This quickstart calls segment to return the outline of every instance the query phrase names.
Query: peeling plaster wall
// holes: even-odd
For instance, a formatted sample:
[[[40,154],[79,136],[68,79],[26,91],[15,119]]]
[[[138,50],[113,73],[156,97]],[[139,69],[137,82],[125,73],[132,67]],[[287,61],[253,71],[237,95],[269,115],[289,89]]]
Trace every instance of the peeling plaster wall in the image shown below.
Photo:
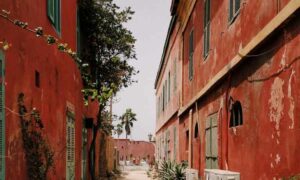
[[[241,172],[241,179],[275,179],[286,178],[298,174],[300,170],[298,163],[300,159],[299,143],[300,137],[300,105],[299,101],[300,95],[300,79],[296,77],[300,72],[300,20],[294,17],[299,17],[299,12],[296,12],[295,16],[273,33],[271,37],[250,53],[257,56],[249,57],[218,84],[206,95],[197,101],[198,112],[194,103],[179,119],[180,138],[180,160],[187,160],[188,156],[185,147],[186,142],[185,135],[189,121],[188,111],[193,108],[193,118],[199,117],[200,139],[194,140],[192,146],[200,144],[200,149],[192,149],[199,152],[201,158],[198,158],[198,154],[193,156],[193,168],[198,169],[202,177],[204,176],[205,162],[205,122],[210,114],[218,112],[218,144],[219,168]],[[200,32],[195,32],[196,41],[194,59],[194,78],[191,83],[188,77],[188,64],[187,49],[184,47],[183,72],[183,105],[187,104],[209,81],[236,53],[238,49],[250,41],[253,36],[273,18],[276,14],[289,1],[280,1],[279,10],[275,1],[267,2],[260,1],[242,4],[241,12],[235,21],[230,25],[222,23],[227,16],[227,2],[212,1],[211,44],[211,51],[207,59],[203,62],[202,54],[203,32],[201,27],[203,2],[198,0],[188,23],[186,30],[183,35],[186,40],[189,31],[193,27]],[[229,96],[242,103],[244,124],[233,128],[228,128],[229,114],[226,110]]]

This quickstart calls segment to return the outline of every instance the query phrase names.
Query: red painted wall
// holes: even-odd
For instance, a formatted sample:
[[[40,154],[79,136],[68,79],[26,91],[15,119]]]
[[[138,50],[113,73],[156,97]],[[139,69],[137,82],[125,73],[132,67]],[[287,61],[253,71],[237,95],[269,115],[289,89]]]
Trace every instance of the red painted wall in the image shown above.
[[[0,39],[6,39],[12,46],[5,54],[5,66],[6,70],[5,83],[5,106],[15,112],[18,112],[17,99],[18,94],[22,92],[25,94],[25,104],[29,110],[35,107],[41,112],[41,118],[44,124],[44,128],[43,132],[49,142],[55,153],[54,158],[54,168],[49,171],[49,179],[64,179],[66,172],[66,114],[67,104],[71,104],[74,108],[76,122],[75,126],[76,130],[75,139],[76,153],[75,157],[76,179],[80,179],[81,175],[81,158],[82,120],[84,116],[84,111],[81,91],[82,87],[82,83],[79,70],[73,60],[69,56],[58,51],[56,46],[50,46],[43,40],[28,32],[13,25],[0,18]],[[10,11],[12,17],[29,23],[29,27],[35,27],[42,26],[45,32],[60,38],[69,45],[72,49],[76,49],[76,0],[65,1],[61,1],[61,35],[57,34],[47,18],[46,9],[46,1],[38,1],[24,0],[18,1],[2,0],[0,3],[0,8],[5,9]],[[19,117],[6,109],[6,177],[12,179],[27,178],[26,161],[22,143]],[[35,71],[40,72],[40,88],[35,87]]]
[[[300,71],[299,54],[300,28],[299,11],[272,34],[272,36],[265,41],[250,53],[254,57],[249,57],[203,97],[195,103],[180,116],[178,120],[164,116],[158,119],[160,129],[156,133],[156,149],[162,143],[160,137],[164,138],[164,134],[168,128],[177,121],[179,125],[179,161],[188,161],[188,152],[192,151],[192,168],[199,170],[200,176],[204,177],[206,140],[205,127],[208,116],[216,113],[218,124],[218,136],[217,134],[219,168],[240,172],[242,179],[277,179],[290,177],[299,173],[300,169],[297,163],[300,159],[299,142],[299,112],[300,105],[297,100],[300,96],[298,89],[300,84],[297,75]],[[173,39],[173,34],[168,45],[170,50],[173,41],[181,41],[182,45],[178,45],[179,51],[182,58],[182,82],[181,93],[182,99],[179,108],[183,107],[192,101],[200,90],[211,81],[213,77],[237,55],[239,49],[245,47],[261,29],[267,25],[290,1],[286,0],[272,1],[241,1],[241,8],[239,14],[232,23],[228,23],[228,1],[215,0],[211,2],[210,41],[210,50],[207,58],[203,59],[203,23],[204,1],[197,0],[187,22],[185,18],[189,12],[189,6],[193,1],[180,1],[177,11],[178,18],[176,23],[181,23],[177,31],[181,33]],[[229,97],[241,102],[243,111],[243,124],[236,127],[229,127],[230,110],[228,105]],[[194,75],[193,80],[189,80],[188,71],[188,49],[189,35],[192,29],[194,30]],[[198,123],[199,131],[199,137],[194,137],[196,123]],[[192,149],[188,148],[188,138],[192,138]],[[187,138],[185,133],[192,130],[192,136]],[[166,75],[166,70],[160,73],[161,78]],[[190,118],[193,122],[191,130],[189,128]],[[192,111],[191,117],[188,116],[191,109]],[[164,61],[170,61],[167,57]],[[160,122],[165,122],[162,126]],[[165,151],[162,147],[161,152]]]
[[[141,160],[145,158],[148,164],[152,164],[154,162],[155,158],[154,159],[155,148],[153,143],[152,142],[140,141],[133,141],[126,139],[114,139],[114,143],[119,153],[119,161],[125,161],[127,156],[127,160],[129,161],[130,159],[131,161],[136,160],[132,163],[139,164]],[[129,158],[132,157],[131,159]]]
[[[300,52],[298,45],[300,40],[299,33],[300,20],[293,18],[277,31],[251,54],[264,54],[256,57],[249,58],[236,69],[203,98],[198,101],[198,111],[195,104],[191,108],[193,112],[193,130],[197,121],[200,126],[200,140],[193,139],[193,168],[200,170],[200,175],[204,176],[205,162],[205,123],[209,114],[218,113],[218,142],[219,168],[224,169],[241,172],[241,179],[276,179],[288,177],[298,174],[300,170],[296,163],[300,160],[299,149],[299,122],[294,120],[299,119],[299,111],[300,105],[297,101],[299,94],[299,81],[296,77],[300,70],[299,56]],[[187,104],[237,53],[239,48],[245,46],[277,13],[288,1],[281,1],[279,10],[275,1],[271,2],[258,1],[250,2],[242,2],[240,13],[232,24],[228,24],[228,1],[211,1],[211,36],[209,57],[204,61],[202,57],[203,41],[203,34],[202,30],[203,24],[201,12],[203,12],[203,1],[197,1],[195,8],[189,20],[187,27],[184,32],[183,87],[183,105]],[[244,121],[243,125],[233,128],[228,127],[228,118],[230,114],[226,105],[229,95],[235,100],[239,100],[242,104]],[[188,77],[188,62],[187,49],[188,37],[191,27],[195,30],[194,78],[191,82]],[[188,127],[189,119],[188,109],[180,118],[180,160],[187,160],[188,156],[184,146],[186,144],[185,133]],[[194,149],[200,143],[200,149]],[[200,159],[196,152],[200,153]],[[295,16],[299,16],[298,12]]]

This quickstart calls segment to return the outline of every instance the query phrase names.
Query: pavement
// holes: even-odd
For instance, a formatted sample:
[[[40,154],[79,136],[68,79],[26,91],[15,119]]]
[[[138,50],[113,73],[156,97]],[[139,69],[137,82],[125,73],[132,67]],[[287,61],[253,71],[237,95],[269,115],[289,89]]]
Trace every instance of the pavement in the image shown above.
[[[120,166],[120,170],[122,171],[122,175],[121,178],[118,179],[123,180],[150,180],[152,179],[147,176],[147,171],[149,170],[149,166],[145,164],[145,165],[136,166],[134,165]]]

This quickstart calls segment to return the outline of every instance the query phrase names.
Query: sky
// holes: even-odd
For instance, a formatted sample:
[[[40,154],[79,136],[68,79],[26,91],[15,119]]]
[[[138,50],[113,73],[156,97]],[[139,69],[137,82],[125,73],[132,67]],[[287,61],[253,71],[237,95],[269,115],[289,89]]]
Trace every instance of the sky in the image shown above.
[[[128,88],[122,90],[118,94],[113,105],[113,113],[120,116],[124,113],[127,108],[131,108],[137,115],[137,122],[134,123],[130,139],[137,140],[148,140],[148,133],[155,134],[156,109],[154,83],[161,58],[169,24],[171,18],[170,13],[171,0],[114,0],[115,3],[122,8],[130,6],[135,12],[131,21],[124,25],[130,30],[131,30],[134,36],[137,40],[136,45],[137,60],[133,60],[132,64],[141,72],[134,78],[139,81]],[[125,133],[119,137],[124,139]]]

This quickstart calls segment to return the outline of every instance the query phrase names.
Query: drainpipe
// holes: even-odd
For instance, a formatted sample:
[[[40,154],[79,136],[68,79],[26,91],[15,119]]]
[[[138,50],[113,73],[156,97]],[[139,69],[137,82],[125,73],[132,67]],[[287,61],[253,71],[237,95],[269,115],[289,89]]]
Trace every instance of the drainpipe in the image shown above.
[[[189,112],[189,144],[188,159],[188,167],[191,168],[192,168],[192,129],[193,119],[192,114],[193,116],[193,112],[192,108]]]
[[[231,79],[232,81],[231,73],[229,73],[228,80],[228,86],[226,90],[225,104],[226,120],[224,128],[225,128],[225,133],[226,135],[224,136],[224,140],[226,148],[225,147],[224,154],[225,156],[224,161],[225,159],[224,164],[225,170],[228,170],[229,169],[228,160],[228,141],[229,127],[228,129],[229,125],[229,95],[230,91],[229,93],[231,86]]]

